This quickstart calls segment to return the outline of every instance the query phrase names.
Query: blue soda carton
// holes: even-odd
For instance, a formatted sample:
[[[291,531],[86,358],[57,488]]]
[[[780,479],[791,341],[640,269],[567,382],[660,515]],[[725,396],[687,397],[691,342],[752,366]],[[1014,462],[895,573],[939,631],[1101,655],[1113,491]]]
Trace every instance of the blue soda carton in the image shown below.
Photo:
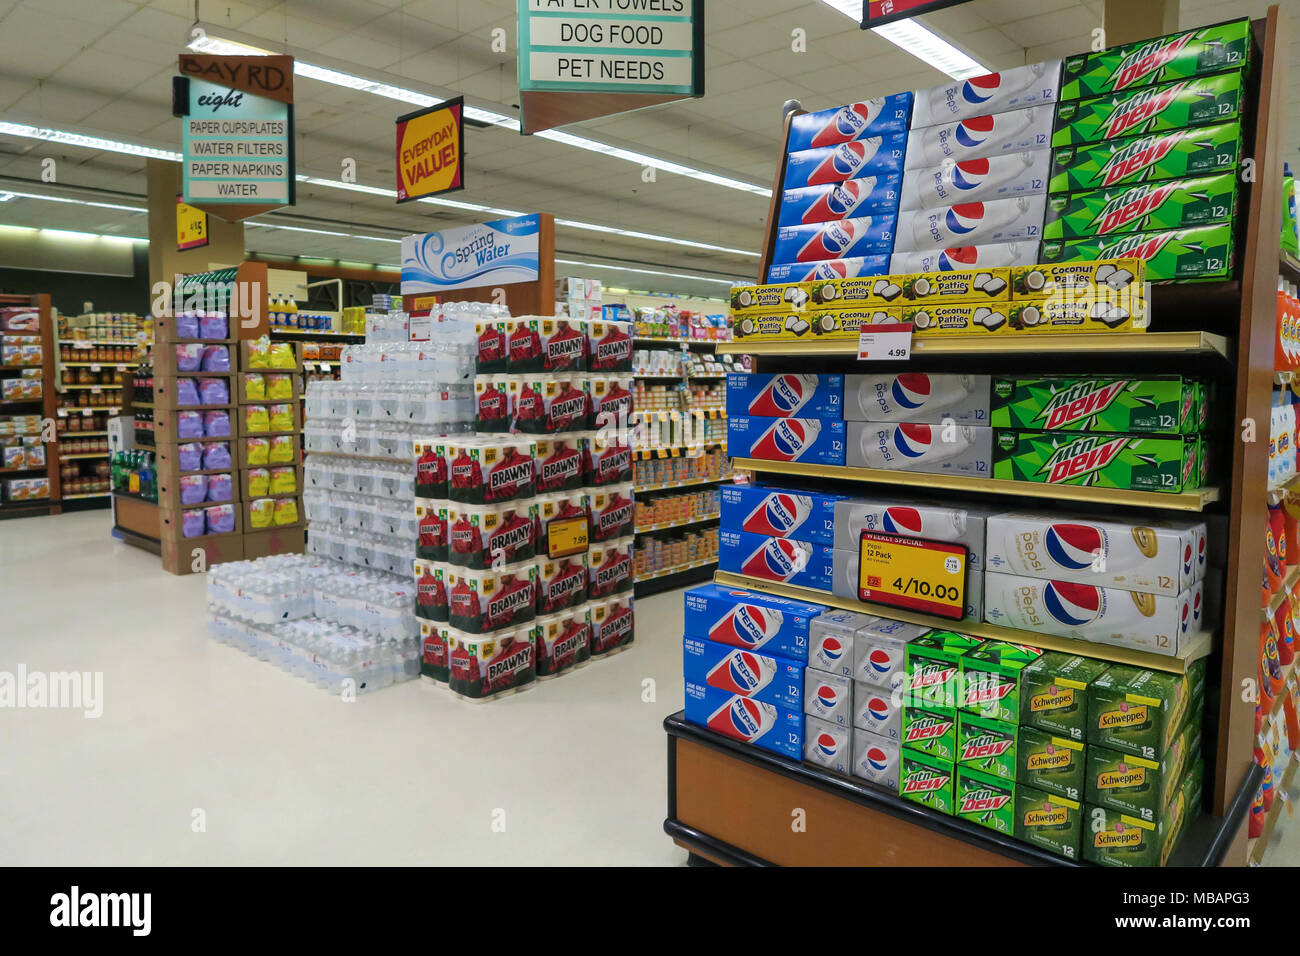
[[[683,667],[686,681],[773,705],[784,710],[803,711],[803,691],[805,664],[788,658],[772,656],[688,636],[683,639],[684,652]]]
[[[902,174],[887,173],[837,183],[784,190],[778,220],[780,226],[818,223],[871,215],[890,214],[897,211],[901,198]]]
[[[907,149],[907,134],[903,132],[873,136],[833,146],[792,151],[787,156],[783,189],[794,189],[842,182],[870,176],[903,172]]]
[[[833,545],[835,504],[848,496],[755,485],[728,485],[720,490],[720,527],[725,530],[746,532],[776,537],[789,537],[818,544]]]
[[[726,409],[728,416],[800,417],[842,420],[844,377],[840,374],[782,373],[778,374],[730,373],[726,381]]]
[[[773,250],[773,262],[804,262],[889,253],[893,250],[897,215],[889,213],[882,215],[861,217],[813,224],[778,227]]]
[[[914,93],[903,92],[793,117],[786,148],[788,152],[833,146],[877,135],[905,133],[909,126]]]
[[[827,609],[823,605],[714,584],[706,584],[687,590],[684,601],[684,632],[688,636],[807,662],[810,622]]]
[[[845,258],[802,263],[773,263],[768,270],[767,283],[798,283],[840,278],[883,275],[889,273],[890,255],[876,255]]]
[[[725,571],[775,582],[830,592],[834,581],[833,565],[835,552],[832,547],[794,539],[726,530],[719,530],[719,568]]]
[[[820,464],[845,465],[845,422],[804,417],[782,418],[762,416],[728,417],[728,437],[727,454],[733,457],[745,457],[788,462],[801,461]]]
[[[785,710],[774,705],[713,688],[687,680],[685,686],[685,719],[736,740],[762,748],[797,761],[803,757],[804,715],[800,712]]]

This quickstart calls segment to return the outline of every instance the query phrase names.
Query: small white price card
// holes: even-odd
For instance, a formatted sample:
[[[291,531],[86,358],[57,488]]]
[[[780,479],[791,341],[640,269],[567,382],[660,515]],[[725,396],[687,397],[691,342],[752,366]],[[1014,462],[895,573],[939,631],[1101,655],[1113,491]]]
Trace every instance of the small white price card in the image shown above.
[[[862,328],[859,335],[859,349],[858,360],[863,361],[904,361],[910,358],[913,326],[909,323],[893,323],[872,325]]]

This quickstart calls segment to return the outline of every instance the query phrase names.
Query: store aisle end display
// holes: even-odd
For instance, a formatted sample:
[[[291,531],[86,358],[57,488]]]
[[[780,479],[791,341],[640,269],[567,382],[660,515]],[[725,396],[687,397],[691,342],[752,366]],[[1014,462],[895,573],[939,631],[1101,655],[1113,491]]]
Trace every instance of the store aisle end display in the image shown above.
[[[57,513],[60,495],[58,446],[43,442],[43,424],[57,404],[54,394],[53,356],[48,350],[53,339],[51,327],[53,319],[48,296],[0,295],[0,453],[0,518],[44,512]]]

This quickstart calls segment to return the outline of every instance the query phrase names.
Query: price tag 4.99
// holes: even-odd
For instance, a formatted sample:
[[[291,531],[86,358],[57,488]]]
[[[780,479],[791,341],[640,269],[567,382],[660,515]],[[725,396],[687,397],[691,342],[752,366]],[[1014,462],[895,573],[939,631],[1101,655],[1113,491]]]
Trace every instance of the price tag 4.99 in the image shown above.
[[[861,328],[859,336],[858,360],[863,361],[904,361],[910,359],[913,327],[910,323],[894,323],[865,326]]]

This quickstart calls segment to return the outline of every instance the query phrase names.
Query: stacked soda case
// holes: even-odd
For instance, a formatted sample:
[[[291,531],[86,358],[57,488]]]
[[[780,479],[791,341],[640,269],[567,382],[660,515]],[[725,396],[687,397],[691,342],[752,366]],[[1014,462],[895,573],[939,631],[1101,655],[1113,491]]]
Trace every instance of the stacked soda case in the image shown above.
[[[1234,228],[1238,210],[1237,168],[1243,156],[1241,119],[1245,105],[1245,75],[1250,66],[1251,36],[1249,19],[1241,19],[1065,58],[1052,139],[1052,164],[1044,229],[1043,260],[1065,262],[1132,256],[1146,260],[1148,280],[1155,282],[1230,278],[1233,274]]]
[[[1061,61],[1052,60],[917,91],[909,130],[902,183],[902,199],[890,271],[896,273],[1001,268],[1036,263],[1042,232],[1054,107],[1059,95]]]
[[[246,557],[302,552],[305,546],[301,434],[303,429],[299,400],[302,390],[299,349],[293,344],[262,338],[240,342],[238,374],[234,383],[238,405],[240,439],[237,446]]]

